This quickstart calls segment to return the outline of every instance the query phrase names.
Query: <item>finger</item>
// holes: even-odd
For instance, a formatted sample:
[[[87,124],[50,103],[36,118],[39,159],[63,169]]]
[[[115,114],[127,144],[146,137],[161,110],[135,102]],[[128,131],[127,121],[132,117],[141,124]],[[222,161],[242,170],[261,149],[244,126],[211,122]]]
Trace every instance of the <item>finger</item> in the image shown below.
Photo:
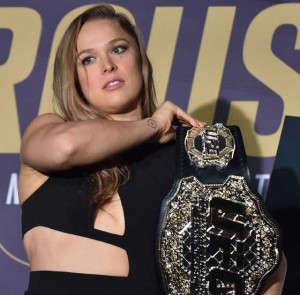
[[[190,115],[181,109],[180,107],[176,106],[176,117],[179,121],[181,124],[185,124],[196,127],[200,127],[202,124],[198,120],[194,118]]]
[[[208,124],[206,122],[197,120],[200,126],[200,127],[204,127]]]
[[[180,126],[187,127],[191,127],[194,126],[185,120],[177,118],[174,118],[173,123],[172,121],[172,125],[177,127]]]
[[[198,120],[184,112],[185,111],[179,110],[176,118],[180,125],[184,125],[196,127],[205,127],[206,123]]]

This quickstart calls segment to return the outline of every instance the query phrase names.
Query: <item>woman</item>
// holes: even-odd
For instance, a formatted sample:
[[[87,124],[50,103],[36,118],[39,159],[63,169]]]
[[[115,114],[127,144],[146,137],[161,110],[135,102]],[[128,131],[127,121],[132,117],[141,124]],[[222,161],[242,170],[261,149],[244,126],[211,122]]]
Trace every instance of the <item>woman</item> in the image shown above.
[[[53,89],[61,114],[46,114],[34,119],[25,132],[21,148],[21,168],[19,182],[19,194],[23,212],[22,216],[24,243],[31,269],[29,287],[26,294],[161,294],[154,261],[155,230],[161,202],[172,186],[174,169],[174,131],[171,124],[180,123],[201,128],[203,124],[172,103],[166,102],[156,109],[151,66],[144,49],[138,31],[125,16],[117,13],[109,5],[98,5],[78,16],[71,24],[63,37],[58,49],[55,61]]]

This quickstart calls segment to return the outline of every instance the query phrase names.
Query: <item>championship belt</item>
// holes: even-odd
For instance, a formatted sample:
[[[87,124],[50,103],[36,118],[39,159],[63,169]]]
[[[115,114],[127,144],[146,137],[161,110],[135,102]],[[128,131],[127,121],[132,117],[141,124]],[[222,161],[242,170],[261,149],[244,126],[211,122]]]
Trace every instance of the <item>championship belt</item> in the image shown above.
[[[250,189],[250,177],[242,137],[238,126],[225,127],[220,123],[202,128],[192,128],[178,127],[177,132],[177,177],[170,192],[163,201],[160,215],[157,245],[157,260],[165,294],[172,295],[255,295],[259,293],[265,281],[279,265],[281,258],[280,242],[281,242],[279,229],[272,218],[265,209],[262,198]]]

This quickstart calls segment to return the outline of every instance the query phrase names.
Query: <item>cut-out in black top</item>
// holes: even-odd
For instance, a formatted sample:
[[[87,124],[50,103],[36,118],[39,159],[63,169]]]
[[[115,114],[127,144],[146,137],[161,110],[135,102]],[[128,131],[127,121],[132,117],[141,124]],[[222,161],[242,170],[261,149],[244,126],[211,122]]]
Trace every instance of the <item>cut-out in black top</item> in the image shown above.
[[[28,199],[22,204],[22,229],[23,235],[31,229],[37,226],[43,226],[60,231],[109,243],[121,247],[127,251],[129,262],[129,277],[121,277],[48,271],[34,271],[30,273],[29,287],[25,295],[58,295],[62,294],[83,295],[95,294],[104,295],[131,294],[155,295],[162,294],[155,265],[155,237],[160,209],[162,199],[167,195],[171,188],[175,177],[175,142],[165,145],[151,144],[143,145],[125,154],[125,159],[130,163],[131,175],[130,180],[119,188],[119,193],[124,211],[125,223],[125,234],[121,236],[94,229],[93,220],[95,206],[89,203],[89,177],[83,173],[64,173],[52,176]]]

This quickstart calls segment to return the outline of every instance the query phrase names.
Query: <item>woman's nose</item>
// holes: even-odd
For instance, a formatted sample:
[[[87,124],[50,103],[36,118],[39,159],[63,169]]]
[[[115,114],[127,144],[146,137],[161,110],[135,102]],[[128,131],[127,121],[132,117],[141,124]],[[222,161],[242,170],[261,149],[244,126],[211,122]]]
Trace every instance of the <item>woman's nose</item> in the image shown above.
[[[102,72],[103,74],[112,72],[116,70],[117,68],[117,67],[113,61],[109,58],[105,58],[107,59],[103,60],[102,65]]]

